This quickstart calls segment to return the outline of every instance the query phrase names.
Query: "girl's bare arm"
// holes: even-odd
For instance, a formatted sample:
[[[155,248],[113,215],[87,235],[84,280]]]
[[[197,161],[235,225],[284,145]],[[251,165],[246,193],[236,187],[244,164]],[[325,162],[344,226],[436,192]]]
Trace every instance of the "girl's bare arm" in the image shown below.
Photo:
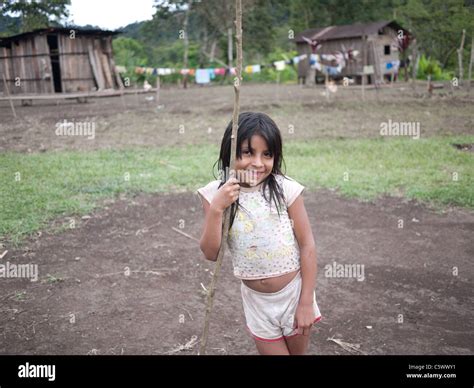
[[[218,190],[210,204],[204,199],[202,200],[205,217],[203,232],[200,241],[200,248],[207,260],[216,261],[221,243],[222,225],[223,216],[225,209],[238,199],[238,195],[240,187],[236,178],[229,178],[229,180]]]
[[[293,221],[294,231],[300,249],[302,288],[296,316],[299,332],[305,335],[309,333],[309,328],[312,324],[314,319],[312,306],[313,302],[313,293],[315,288],[317,269],[316,247],[311,227],[301,194],[288,209],[288,214]]]

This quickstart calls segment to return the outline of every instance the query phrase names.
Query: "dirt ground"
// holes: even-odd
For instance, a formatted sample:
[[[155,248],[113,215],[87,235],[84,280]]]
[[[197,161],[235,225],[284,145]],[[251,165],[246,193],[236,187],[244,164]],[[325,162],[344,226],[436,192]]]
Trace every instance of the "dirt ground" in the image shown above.
[[[38,264],[40,281],[32,282],[27,279],[2,279],[0,327],[0,354],[163,354],[175,350],[201,334],[206,299],[201,285],[209,286],[213,265],[202,257],[197,242],[175,231],[174,227],[198,239],[201,230],[202,214],[198,198],[189,192],[165,195],[145,195],[112,201],[85,220],[81,226],[58,235],[43,234],[28,241],[22,249],[9,251],[3,261]],[[360,345],[360,351],[367,354],[470,354],[474,352],[472,295],[474,214],[454,209],[438,214],[417,203],[385,197],[369,204],[341,198],[334,192],[323,190],[305,193],[305,200],[318,248],[319,271],[317,283],[317,297],[323,318],[312,333],[310,354],[349,354],[328,337]],[[216,294],[208,354],[256,354],[253,343],[246,332],[239,291],[239,281],[233,277],[229,258],[227,254]],[[334,262],[364,265],[365,280],[326,277],[324,267]],[[404,219],[404,229],[398,229],[398,219]],[[196,347],[178,354],[194,354]],[[453,266],[458,268],[458,275],[453,275]]]
[[[154,94],[111,98],[91,99],[85,104],[79,104],[75,100],[45,101],[34,101],[33,106],[21,106],[17,101],[16,108],[18,119],[14,120],[7,101],[0,101],[0,151],[13,150],[23,152],[43,152],[49,150],[118,148],[138,146],[153,147],[169,145],[212,143],[219,144],[224,130],[232,115],[233,87],[210,86],[206,87],[192,87],[186,91],[181,89],[166,87],[162,89],[159,104],[157,104]],[[269,114],[279,126],[285,141],[321,138],[339,138],[380,137],[380,123],[388,121],[420,122],[421,137],[473,133],[474,116],[472,112],[473,96],[463,91],[455,91],[452,96],[448,84],[444,89],[436,90],[432,99],[425,96],[425,86],[419,84],[414,92],[408,84],[401,83],[392,88],[386,87],[378,91],[367,90],[363,102],[360,87],[339,87],[337,93],[331,93],[328,102],[322,87],[306,88],[296,85],[245,85],[241,93],[241,111],[263,111]],[[95,140],[89,140],[83,136],[56,136],[56,125],[64,121],[73,122],[89,122],[95,125]]]
[[[198,198],[193,193],[170,193],[118,198],[104,202],[103,206],[78,222],[78,227],[55,234],[44,231],[30,238],[20,248],[2,247],[0,251],[8,250],[0,263],[38,264],[39,279],[36,283],[26,279],[0,279],[0,354],[194,354],[198,346],[192,346],[193,336],[200,336],[204,319],[205,297],[202,285],[208,287],[214,265],[204,260],[196,241],[177,232],[173,227],[195,238],[201,237],[202,209]],[[440,213],[414,201],[385,197],[369,203],[348,199],[331,190],[305,191],[304,198],[318,247],[317,299],[323,318],[312,333],[310,354],[351,354],[329,338],[357,345],[354,354],[474,354],[473,303],[474,212],[451,207]],[[232,88],[208,87],[188,90],[163,89],[160,108],[143,96],[91,100],[86,105],[64,100],[60,104],[36,102],[30,107],[17,106],[18,120],[13,120],[7,103],[0,103],[0,151],[35,152],[71,149],[81,150],[138,146],[154,147],[181,143],[218,142],[231,113]],[[281,129],[294,125],[294,135],[284,132],[285,139],[297,138],[378,136],[380,122],[389,118],[421,121],[422,135],[473,133],[472,99],[465,95],[448,96],[446,89],[428,100],[402,86],[379,93],[368,91],[365,105],[360,98],[360,89],[341,90],[327,103],[321,89],[302,89],[298,86],[257,85],[244,88],[242,110],[263,110],[274,116]],[[230,258],[226,255],[217,291],[208,348],[208,354],[257,354],[253,342],[246,332],[240,298],[239,281],[233,277]],[[97,126],[96,140],[92,141],[77,137],[59,138],[54,134],[55,123],[64,120],[93,120]],[[325,266],[334,264],[363,264],[365,279],[326,277]],[[185,137],[177,135],[181,121],[186,128]],[[200,135],[210,127],[214,129],[204,138]],[[404,228],[398,228],[400,219],[404,220]],[[188,343],[190,349],[178,351]]]

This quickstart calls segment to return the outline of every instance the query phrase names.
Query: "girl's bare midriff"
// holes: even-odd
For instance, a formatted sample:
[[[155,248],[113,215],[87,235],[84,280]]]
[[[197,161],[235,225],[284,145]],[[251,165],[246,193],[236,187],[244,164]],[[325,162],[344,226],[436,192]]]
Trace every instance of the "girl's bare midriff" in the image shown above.
[[[276,277],[268,278],[264,279],[250,280],[242,280],[248,287],[256,291],[264,293],[272,293],[277,292],[284,288],[286,285],[292,281],[300,270],[298,270]]]

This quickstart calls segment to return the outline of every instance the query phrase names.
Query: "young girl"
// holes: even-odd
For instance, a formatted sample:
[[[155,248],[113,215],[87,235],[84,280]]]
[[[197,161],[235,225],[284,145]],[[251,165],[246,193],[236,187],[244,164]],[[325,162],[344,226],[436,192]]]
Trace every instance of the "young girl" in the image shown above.
[[[282,157],[282,141],[279,129],[272,119],[264,113],[245,112],[240,114],[235,165],[236,172],[230,172],[231,177],[224,183],[225,179],[213,181],[198,190],[205,213],[205,220],[200,246],[207,260],[216,261],[220,244],[224,210],[231,205],[231,223],[227,242],[232,256],[235,277],[242,279],[241,290],[248,331],[254,338],[258,352],[265,355],[306,354],[312,325],[322,319],[314,293],[317,267],[315,243],[301,193],[304,187],[281,172]],[[232,121],[224,132],[218,163],[219,173],[228,172],[230,161]]]

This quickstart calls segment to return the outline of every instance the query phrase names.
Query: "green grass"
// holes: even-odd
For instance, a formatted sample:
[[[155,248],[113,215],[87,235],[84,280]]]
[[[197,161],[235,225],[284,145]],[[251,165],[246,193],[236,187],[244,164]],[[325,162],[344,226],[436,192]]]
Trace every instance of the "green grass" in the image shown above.
[[[123,151],[104,150],[91,152],[56,152],[36,154],[5,153],[0,156],[0,237],[17,245],[27,235],[44,227],[51,220],[59,216],[83,215],[91,211],[101,199],[117,196],[122,193],[151,192],[165,192],[181,190],[194,190],[212,180],[211,169],[218,154],[218,148],[213,145],[201,145],[158,149],[134,149]],[[454,205],[474,209],[474,171],[473,154],[456,150],[450,143],[474,143],[474,136],[463,136],[414,140],[406,138],[363,139],[357,140],[320,140],[286,143],[284,152],[287,165],[287,174],[310,188],[337,188],[344,195],[365,200],[372,199],[382,194],[402,195],[437,205]],[[457,173],[459,180],[453,181],[453,173]]]

